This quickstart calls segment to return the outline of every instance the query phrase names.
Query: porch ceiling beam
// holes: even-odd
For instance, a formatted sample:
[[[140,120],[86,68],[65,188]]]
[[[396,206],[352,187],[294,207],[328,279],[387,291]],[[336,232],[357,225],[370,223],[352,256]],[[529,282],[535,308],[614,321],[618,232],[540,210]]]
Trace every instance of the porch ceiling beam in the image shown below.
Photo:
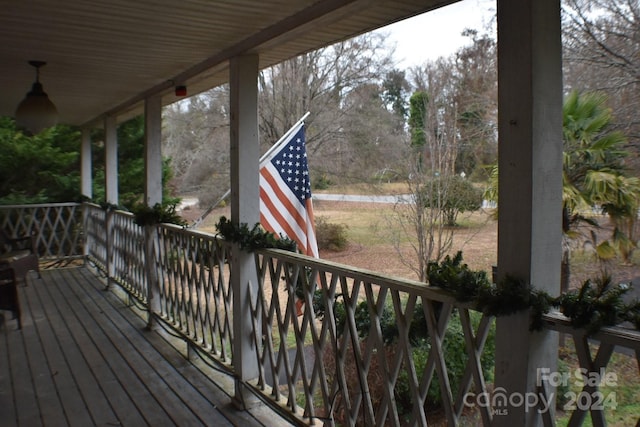
[[[227,60],[245,53],[258,53],[261,47],[267,45],[272,47],[276,44],[295,37],[302,32],[308,32],[313,29],[332,22],[343,19],[355,11],[366,7],[371,4],[374,0],[326,0],[314,4],[253,35],[246,38],[238,43],[211,56],[169,79],[142,92],[101,115],[88,121],[82,127],[93,127],[100,123],[104,115],[119,115],[123,112],[150,97],[168,93],[173,90],[174,86],[195,78],[213,68],[225,69]],[[440,3],[439,7],[452,2],[448,1]]]

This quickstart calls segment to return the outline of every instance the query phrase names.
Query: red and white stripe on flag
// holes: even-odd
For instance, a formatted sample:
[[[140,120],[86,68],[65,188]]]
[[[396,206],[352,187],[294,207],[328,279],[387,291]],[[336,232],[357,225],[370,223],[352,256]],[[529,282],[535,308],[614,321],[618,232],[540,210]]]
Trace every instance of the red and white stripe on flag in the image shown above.
[[[263,227],[277,236],[285,236],[296,242],[301,252],[307,255],[319,257],[317,246],[309,175],[305,142],[304,124],[302,123],[290,132],[290,137],[281,143],[280,147],[261,163],[260,172],[260,220]]]

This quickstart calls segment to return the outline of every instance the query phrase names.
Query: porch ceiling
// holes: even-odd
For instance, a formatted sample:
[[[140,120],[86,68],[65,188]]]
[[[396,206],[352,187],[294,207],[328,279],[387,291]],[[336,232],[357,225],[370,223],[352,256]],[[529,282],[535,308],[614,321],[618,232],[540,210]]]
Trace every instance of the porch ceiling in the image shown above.
[[[161,93],[165,104],[175,101],[173,86],[186,83],[190,95],[226,82],[228,78],[228,58],[244,53],[259,53],[261,69],[294,56],[454,2],[455,0],[271,0],[109,0],[70,0],[63,2],[48,0],[4,2],[0,19],[0,115],[13,116],[15,109],[35,80],[35,71],[27,62],[31,60],[43,60],[48,64],[41,69],[40,80],[45,90],[58,108],[61,124],[88,125],[105,115],[117,113],[121,119],[142,111],[141,101],[148,95]]]

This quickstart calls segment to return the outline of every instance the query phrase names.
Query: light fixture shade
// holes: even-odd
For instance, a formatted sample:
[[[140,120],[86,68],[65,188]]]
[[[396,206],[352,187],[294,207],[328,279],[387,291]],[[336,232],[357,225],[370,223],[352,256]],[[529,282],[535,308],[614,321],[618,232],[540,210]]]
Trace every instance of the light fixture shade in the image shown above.
[[[58,121],[58,112],[55,106],[44,91],[37,74],[36,81],[33,85],[31,90],[20,103],[17,108],[15,114],[15,118],[17,126],[25,129],[34,135],[49,127],[56,125]],[[35,65],[37,70],[44,63],[32,61],[31,65]]]

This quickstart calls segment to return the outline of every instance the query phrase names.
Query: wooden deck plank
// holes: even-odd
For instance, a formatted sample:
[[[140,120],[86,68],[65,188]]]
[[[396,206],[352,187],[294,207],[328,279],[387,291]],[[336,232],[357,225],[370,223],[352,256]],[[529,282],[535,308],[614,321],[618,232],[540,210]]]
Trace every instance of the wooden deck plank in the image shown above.
[[[76,425],[121,426],[237,426],[250,427],[257,426],[290,425],[265,406],[239,412],[231,403],[232,377],[227,373],[219,372],[198,360],[187,361],[186,352],[162,331],[147,331],[145,320],[112,292],[104,292],[104,281],[97,278],[87,267],[42,271],[42,279],[29,278],[29,286],[20,290],[20,301],[23,312],[23,329],[18,331],[8,312],[4,331],[0,329],[0,425],[5,426],[72,426]]]
[[[217,383],[212,380],[210,372],[211,368],[197,356],[192,356],[192,360],[185,363],[186,359],[186,344],[184,344],[185,352],[181,353],[176,347],[177,338],[170,336],[167,332],[159,331],[159,334],[153,334],[148,337],[149,341],[156,346],[167,345],[168,341],[170,351],[163,353],[168,362],[179,370],[180,374],[188,381],[207,399],[211,402],[217,402],[216,406],[219,411],[226,416],[235,420],[234,424],[237,425],[252,422],[251,416],[246,412],[237,410],[231,403],[228,396],[220,387],[233,388],[233,381],[230,379],[227,381],[219,376],[216,379]],[[209,371],[209,375],[204,375],[202,368]]]
[[[89,329],[95,325],[71,308],[74,301],[67,298],[59,290],[60,286],[58,282],[63,277],[52,272],[52,282],[41,290],[42,298],[47,298],[55,304],[59,312],[64,313],[65,324],[68,329],[73,340],[69,345],[79,350],[68,355],[76,371],[75,376],[79,388],[83,396],[87,396],[85,401],[94,423],[98,425],[117,425],[122,422],[131,423],[144,424],[144,420],[128,397],[125,390],[119,383],[93,341]],[[120,409],[120,416],[115,412],[116,407]]]
[[[128,355],[132,350],[121,336],[121,331],[114,328],[109,319],[110,316],[118,316],[119,312],[112,307],[108,307],[106,312],[94,306],[85,307],[81,302],[76,303],[74,295],[66,282],[61,288],[63,297],[72,302],[80,312],[85,311],[82,316],[83,324],[92,326],[86,330],[96,347],[101,352],[103,359],[107,362],[117,381],[121,384],[129,399],[135,406],[136,410],[143,419],[143,423],[151,425],[171,425],[168,411],[162,406],[166,403],[154,399],[150,389],[146,383],[156,384],[158,378],[148,375],[148,367],[140,365],[131,365],[127,359]],[[57,287],[56,276],[61,273],[54,271],[50,274],[54,277],[52,284]],[[103,298],[102,294],[96,297]]]
[[[38,332],[43,343],[51,376],[56,386],[55,390],[68,423],[72,426],[79,426],[93,425],[94,422],[79,384],[78,379],[87,374],[86,365],[71,336],[64,317],[67,313],[58,309],[48,290],[50,286],[43,286],[39,280],[31,281],[26,293],[31,304],[41,304],[45,316],[36,322]],[[45,421],[55,419],[56,413],[42,407],[42,416]]]
[[[141,330],[145,327],[144,322],[140,321],[133,325],[129,322],[124,320],[120,310],[114,310],[114,306],[110,304],[95,292],[104,292],[94,289],[82,289],[77,280],[67,283],[66,292],[68,300],[77,301],[76,309],[81,310],[86,309],[93,313],[101,313],[108,322],[101,322],[101,327],[128,366],[132,374],[158,383],[160,386],[146,389],[146,399],[141,399],[138,405],[146,415],[152,425],[159,423],[167,424],[170,419],[177,425],[197,425],[202,423],[193,417],[180,402],[176,402],[174,393],[166,387],[164,376],[170,374],[165,372],[158,372],[157,368],[142,353],[152,355],[157,352],[150,346],[146,346],[145,338],[135,331]],[[154,397],[157,404],[163,406],[162,413],[153,412],[154,402],[148,397]],[[119,301],[113,301],[126,311],[130,311]],[[134,340],[130,338],[134,333]]]
[[[33,391],[31,372],[29,368],[28,359],[25,350],[22,337],[22,331],[12,328],[8,328],[7,335],[9,362],[9,367],[11,371],[11,379],[13,387],[13,403],[15,404],[16,420],[17,425],[38,425],[40,422],[40,409],[35,395]],[[23,329],[26,327],[23,322]]]
[[[246,411],[239,411],[235,405],[230,399],[229,391],[234,389],[234,382],[233,378],[220,369],[211,367],[211,363],[197,355],[194,350],[189,351],[185,342],[160,326],[156,328],[157,334],[151,334],[147,336],[149,342],[157,347],[168,346],[169,351],[163,353],[168,362],[177,368],[181,374],[211,402],[217,402],[217,409],[233,421],[233,425],[250,425],[255,422],[254,415],[259,414],[260,418],[268,420],[267,426],[284,425],[291,425],[277,416],[267,407],[253,407],[252,412]]]
[[[13,399],[13,394],[9,360],[10,360],[8,341],[8,337],[6,331],[9,326],[5,323],[9,321],[4,314],[0,314],[2,316],[0,328],[0,414],[2,414],[3,421],[7,427],[13,427],[17,425],[17,416]]]
[[[110,348],[104,348],[100,351],[94,337],[98,328],[93,318],[87,315],[85,311],[72,310],[75,301],[64,298],[62,302],[58,292],[61,285],[57,282],[63,281],[62,274],[57,275],[55,271],[47,272],[48,278],[47,291],[53,291],[55,287],[57,292],[49,292],[56,296],[52,298],[58,305],[62,311],[69,314],[73,313],[73,317],[68,318],[67,322],[76,344],[80,349],[93,379],[81,379],[83,392],[89,393],[87,400],[97,425],[143,425],[147,422],[141,415],[125,389],[122,385],[102,354],[108,352]],[[85,381],[94,381],[99,391],[86,384]],[[111,414],[106,408],[111,408]],[[104,345],[104,341],[99,344]]]
[[[149,366],[153,366],[155,372],[164,382],[168,389],[178,397],[184,409],[189,408],[195,419],[175,419],[178,425],[194,424],[198,420],[204,425],[210,424],[221,425],[230,425],[228,420],[217,410],[215,401],[209,400],[202,395],[182,374],[182,370],[191,365],[187,360],[176,358],[171,361],[176,364],[170,363],[167,359],[167,355],[177,351],[165,342],[155,341],[153,346],[150,339],[157,337],[156,333],[145,330],[145,322],[140,318],[135,328],[131,328],[127,316],[108,316],[117,329],[124,331],[123,336],[127,338],[131,344],[135,344],[136,349]],[[108,309],[108,303],[105,299],[93,298],[95,290],[84,288],[87,298],[91,298],[102,311]],[[79,300],[84,296],[78,295]],[[86,305],[89,301],[84,301]]]
[[[46,318],[41,302],[35,295],[35,287],[31,285],[20,289],[20,301],[24,313],[26,305],[31,315],[27,320],[23,322],[22,338],[24,342],[25,358],[28,362],[33,380],[33,388],[35,396],[37,396],[39,408],[45,418],[61,425],[67,421],[56,388],[39,333],[39,328],[33,324],[40,325],[42,320]],[[43,333],[50,334],[50,330],[44,330]],[[28,278],[28,283],[33,283]],[[27,325],[35,327],[24,327]]]

